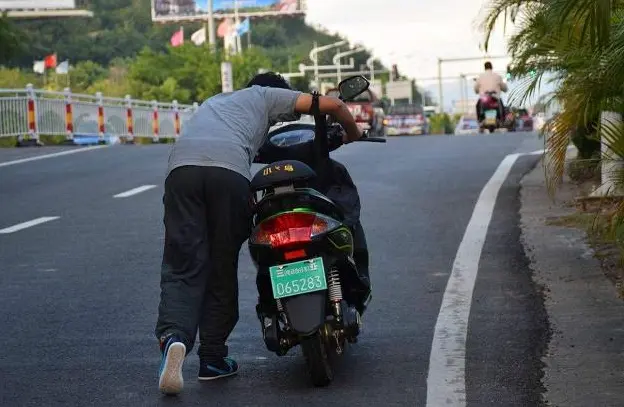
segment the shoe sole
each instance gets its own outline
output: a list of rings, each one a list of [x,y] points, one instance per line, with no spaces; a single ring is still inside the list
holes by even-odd
[[[184,344],[180,343],[173,343],[168,349],[166,358],[163,370],[159,380],[159,388],[162,393],[169,395],[174,395],[179,393],[182,391],[184,383],[182,372],[182,368],[186,353],[186,348]]]
[[[233,376],[237,374],[238,374],[238,369],[237,371],[227,374],[217,376],[213,377],[199,377],[198,375],[198,380],[201,381],[208,381],[215,380],[219,379]]]

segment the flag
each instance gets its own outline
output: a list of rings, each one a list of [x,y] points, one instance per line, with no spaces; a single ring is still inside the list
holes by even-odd
[[[200,45],[206,41],[206,30],[207,29],[203,28],[199,30],[192,34],[191,39],[191,40],[194,44],[199,46]]]
[[[249,18],[247,18],[237,26],[237,32],[238,36],[241,36],[246,33],[250,31],[250,23]]]
[[[65,60],[65,61],[59,64],[56,68],[56,73],[59,74],[68,74],[69,70],[69,60]]]
[[[36,73],[43,74],[45,73],[45,61],[43,60],[39,60],[41,61],[34,61],[33,67],[33,71]]]
[[[225,38],[230,35],[232,30],[233,30],[233,21],[230,19],[224,19],[224,21],[218,26],[217,33],[218,37],[223,38]]]
[[[54,54],[53,54],[46,56],[44,60],[45,62],[45,68],[55,68],[57,65],[57,57],[56,53]]]
[[[184,34],[183,27],[181,27],[180,30],[175,32],[172,36],[170,41],[172,46],[175,47],[183,45],[184,41]]]

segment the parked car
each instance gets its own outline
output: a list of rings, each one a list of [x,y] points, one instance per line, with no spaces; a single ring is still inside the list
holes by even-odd
[[[369,89],[352,100],[345,103],[354,117],[356,122],[362,130],[369,130],[371,137],[386,137],[386,127],[384,123],[385,116],[382,101]],[[338,89],[329,89],[325,95],[338,97],[339,93]]]
[[[429,131],[428,121],[424,114],[423,107],[413,104],[407,104],[405,105],[396,105],[390,107],[384,121],[386,126],[388,135],[404,135],[427,134]]]
[[[454,133],[456,135],[479,134],[479,123],[477,119],[476,115],[462,115],[459,120],[456,126]]]

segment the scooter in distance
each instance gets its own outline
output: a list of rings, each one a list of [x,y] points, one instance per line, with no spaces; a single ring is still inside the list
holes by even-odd
[[[502,127],[502,115],[500,114],[501,106],[498,98],[494,92],[486,92],[481,98],[481,109],[484,113],[484,118],[480,125],[480,130],[481,134],[486,128],[490,133],[494,133],[497,128]]]
[[[371,297],[362,281],[353,257],[353,231],[344,222],[344,213],[333,201],[319,191],[319,181],[328,174],[329,153],[342,145],[342,127],[332,123],[318,109],[318,94],[314,94],[312,110],[315,123],[298,123],[285,126],[271,132],[267,142],[260,150],[254,162],[266,164],[252,179],[254,211],[252,233],[248,243],[252,259],[257,269],[258,302],[257,311],[265,344],[268,350],[282,357],[294,346],[300,345],[312,383],[316,386],[327,386],[333,379],[332,359],[343,354],[347,342],[355,343],[360,333],[362,314]],[[369,88],[369,82],[362,76],[353,76],[339,83],[341,100],[351,100]],[[313,146],[313,156],[309,165],[298,159],[275,159],[280,156],[302,157],[301,148]],[[386,142],[385,138],[370,138],[366,136],[359,141]]]

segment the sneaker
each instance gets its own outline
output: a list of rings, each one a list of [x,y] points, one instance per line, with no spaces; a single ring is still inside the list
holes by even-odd
[[[181,392],[184,384],[182,372],[182,368],[186,353],[186,346],[175,336],[170,336],[161,342],[162,359],[159,372],[159,388],[162,393],[169,395],[174,395]]]
[[[200,368],[198,376],[198,380],[213,380],[226,377],[232,376],[238,373],[239,368],[237,362],[230,358],[224,357],[221,361],[208,363],[209,362],[200,362]]]

